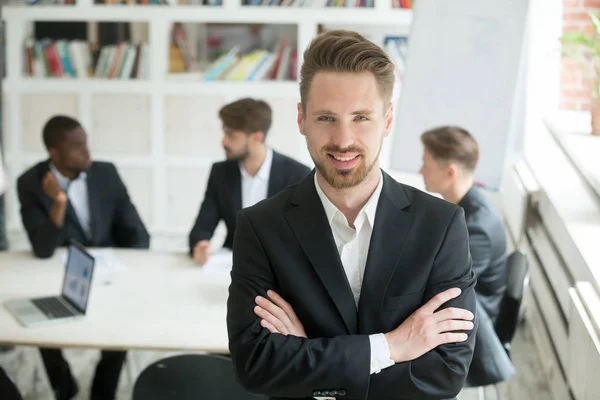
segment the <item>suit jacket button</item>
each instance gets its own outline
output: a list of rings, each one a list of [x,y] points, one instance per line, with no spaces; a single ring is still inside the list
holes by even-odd
[[[327,397],[330,396],[330,392],[326,390],[324,391],[322,391],[321,394],[323,397]]]
[[[344,396],[346,395],[346,391],[342,389],[338,391],[338,395],[340,396]]]
[[[338,395],[339,392],[336,390],[330,390],[329,392],[330,396],[334,397]]]
[[[312,396],[315,397],[321,397],[322,393],[319,391],[313,391]]]

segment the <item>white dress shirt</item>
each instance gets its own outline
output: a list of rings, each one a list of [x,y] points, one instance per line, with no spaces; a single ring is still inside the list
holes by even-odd
[[[350,226],[345,216],[327,197],[318,183],[316,175],[314,181],[317,192],[322,203],[335,240],[338,252],[355,300],[355,305],[358,307],[366,263],[377,207],[383,184],[383,177],[380,171],[380,179],[377,188],[365,205],[358,214],[354,222],[354,229]],[[394,365],[394,361],[390,357],[389,345],[383,333],[369,335],[371,350],[371,357],[370,374],[378,373],[383,369]]]
[[[267,198],[268,194],[269,178],[271,170],[273,155],[272,149],[267,149],[266,157],[256,175],[252,176],[246,171],[242,163],[240,161],[239,165],[242,183],[242,208],[247,208]]]
[[[64,190],[67,195],[69,201],[73,207],[80,224],[88,238],[91,238],[90,212],[89,205],[89,197],[87,187],[87,175],[85,172],[81,172],[75,180],[71,180],[60,173],[54,165],[50,164],[50,170],[63,190]]]

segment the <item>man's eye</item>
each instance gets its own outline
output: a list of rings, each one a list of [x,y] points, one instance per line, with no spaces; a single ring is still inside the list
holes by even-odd
[[[318,118],[320,121],[333,121],[333,117],[329,116],[322,116]]]

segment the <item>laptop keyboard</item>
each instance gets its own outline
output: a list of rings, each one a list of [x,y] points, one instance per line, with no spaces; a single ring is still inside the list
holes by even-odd
[[[76,315],[63,304],[58,298],[54,297],[50,297],[46,298],[42,298],[34,299],[32,301],[36,307],[38,307],[47,317],[52,318],[59,318],[68,317]]]

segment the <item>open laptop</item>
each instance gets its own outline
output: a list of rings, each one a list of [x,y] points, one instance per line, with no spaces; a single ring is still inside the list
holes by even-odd
[[[63,283],[62,292],[60,296],[5,301],[5,308],[24,326],[29,327],[53,324],[69,321],[83,317],[86,313],[94,269],[95,259],[79,244],[73,241],[69,246]]]

